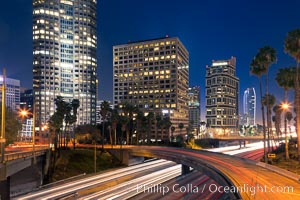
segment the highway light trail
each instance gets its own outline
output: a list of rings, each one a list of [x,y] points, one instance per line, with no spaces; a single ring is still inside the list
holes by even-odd
[[[61,185],[52,187],[47,189],[40,190],[31,194],[29,194],[25,195],[15,198],[20,200],[35,199],[53,199],[61,197],[66,195],[69,194],[75,193],[80,190],[97,185],[98,185],[105,182],[120,178],[122,176],[124,176],[132,174],[153,168],[154,167],[160,167],[166,165],[172,164],[174,162],[162,160],[156,160],[158,161],[147,162],[142,164],[124,168],[105,173],[82,179]]]

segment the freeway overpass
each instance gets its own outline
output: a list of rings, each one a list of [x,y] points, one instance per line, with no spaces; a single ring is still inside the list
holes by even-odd
[[[20,176],[25,180],[40,179],[36,180],[37,184],[31,187],[36,187],[41,186],[44,174],[47,174],[50,160],[50,150],[46,148],[41,148],[34,151],[24,151],[9,153],[4,154],[4,162],[0,164],[0,199],[9,199],[11,182],[19,182],[20,184],[19,178]],[[28,190],[34,189],[27,186]],[[39,174],[38,176],[34,176],[33,174]],[[33,177],[27,177],[31,175]],[[1,155],[0,160],[2,160]],[[27,183],[22,183],[25,185]]]
[[[223,188],[227,186],[235,190],[231,192],[228,192],[230,199],[300,199],[300,186],[298,178],[294,179],[287,177],[268,169],[267,167],[263,167],[259,162],[233,156],[225,155],[220,153],[210,152],[202,150],[193,150],[180,148],[160,147],[138,146],[140,147],[132,147],[124,148],[119,151],[126,151],[130,156],[151,157],[160,158],[173,161],[193,168],[208,175],[222,186]],[[253,196],[252,190],[256,190],[255,195]],[[286,186],[288,186],[290,190],[286,192]]]

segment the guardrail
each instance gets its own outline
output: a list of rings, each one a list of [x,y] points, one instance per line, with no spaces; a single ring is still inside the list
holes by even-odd
[[[48,147],[47,149],[43,149],[32,151],[18,152],[5,154],[4,157],[4,161],[9,161],[23,158],[36,156],[43,155],[47,150],[48,152]],[[0,154],[0,158],[2,157]]]

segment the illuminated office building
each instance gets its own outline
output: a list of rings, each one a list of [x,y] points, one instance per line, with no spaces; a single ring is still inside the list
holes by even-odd
[[[236,75],[236,57],[232,57],[228,60],[224,60],[212,61],[212,66],[206,66],[206,115],[208,127],[209,127],[211,132],[218,135],[228,135],[237,134],[239,115],[239,80]]]
[[[172,124],[176,129],[173,135],[180,134],[178,124],[183,123],[185,128],[188,126],[188,96],[187,96],[189,80],[189,57],[188,52],[179,39],[175,37],[171,38],[166,37],[152,40],[148,40],[119,45],[113,47],[113,101],[114,105],[124,102],[129,102],[136,106],[142,111],[146,113],[151,111],[157,113],[170,117]],[[164,133],[163,139],[166,139],[170,136],[169,133]]]
[[[256,108],[256,96],[255,89],[253,88],[247,88],[244,92],[243,101],[244,121],[244,125],[256,126],[255,125],[256,114],[255,116]]]
[[[18,80],[10,78],[6,78],[5,80],[6,90],[6,94],[5,103],[6,107],[8,107],[17,112],[19,110],[20,104],[20,80]],[[2,93],[1,89],[3,84],[3,77],[4,76],[0,75],[0,102],[2,99]]]
[[[57,96],[62,96],[66,102],[71,102],[73,98],[80,100],[80,106],[78,109],[77,124],[95,124],[96,120],[97,80],[97,73],[96,75],[97,63],[96,52],[97,48],[96,5],[96,0],[33,0],[33,85],[36,113],[36,126],[42,127],[55,111],[55,103],[54,101]]]

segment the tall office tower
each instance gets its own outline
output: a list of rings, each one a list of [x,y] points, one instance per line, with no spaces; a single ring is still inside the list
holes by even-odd
[[[33,100],[33,91],[34,90],[30,89],[21,88],[20,106],[20,110],[21,109],[31,110],[29,111],[32,112]]]
[[[207,123],[209,127],[211,132],[217,135],[232,135],[238,133],[239,107],[239,80],[236,75],[236,57],[232,57],[228,60],[224,60],[212,61],[212,66],[206,66],[206,113]]]
[[[81,102],[78,111],[77,124],[96,124],[96,118],[97,80],[96,70],[97,66],[96,52],[97,48],[96,15],[96,0],[33,0],[33,87],[35,103],[36,117],[36,126],[40,127],[44,125],[55,111],[55,103],[54,101],[57,96],[62,96],[65,101],[69,102],[73,99],[77,99]]]
[[[8,78],[5,79],[6,87],[6,96],[5,103],[6,107],[8,107],[17,112],[19,110],[20,104],[20,80],[19,80]],[[0,88],[2,87],[3,83],[3,77],[4,76],[0,75]],[[2,91],[0,91],[0,102],[2,98]]]
[[[198,86],[193,86],[195,87],[190,87],[188,91],[188,95],[189,117],[189,122],[191,126],[192,130],[193,133],[195,134],[199,133],[200,123],[200,87]]]
[[[175,135],[180,133],[178,126],[180,123],[184,123],[184,130],[188,125],[188,107],[187,103],[188,99],[187,95],[189,80],[189,58],[188,51],[177,37],[171,38],[166,37],[157,39],[141,41],[137,42],[120,45],[113,47],[113,89],[114,93],[113,101],[114,105],[127,101],[138,107],[142,111],[146,113],[151,111],[156,113],[160,113],[164,115],[169,115],[173,126],[176,128],[174,134]],[[163,139],[169,139],[169,131],[163,134]]]
[[[243,102],[243,107],[244,115],[245,125],[255,126],[256,124],[255,125],[256,114],[255,116],[256,110],[256,96],[255,89],[253,88],[248,88],[244,91]]]

